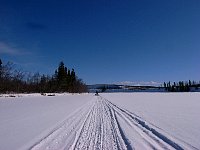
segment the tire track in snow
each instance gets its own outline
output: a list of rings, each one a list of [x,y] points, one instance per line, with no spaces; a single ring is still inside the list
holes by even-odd
[[[122,137],[121,136],[118,126],[115,119],[113,115],[113,110],[107,106],[104,100],[98,98],[100,97],[96,97],[95,104],[91,113],[85,123],[85,124],[81,130],[79,137],[76,141],[75,145],[71,148],[74,149],[127,149],[124,141]]]
[[[110,106],[106,104],[104,100],[99,97],[94,97],[91,101],[78,111],[76,112],[67,119],[58,127],[50,133],[40,141],[31,147],[30,149],[35,150],[48,150],[81,149],[127,149],[126,143],[124,140],[119,129],[118,124],[115,118],[114,110]]]
[[[100,96],[94,96],[92,100],[79,109],[66,119],[61,125],[57,127],[50,133],[30,148],[32,150],[75,150],[73,149],[105,150],[109,149],[110,150],[117,149],[121,150],[142,149],[175,149],[179,150],[186,149],[195,149],[190,146],[179,143],[171,137],[159,132],[155,126],[153,126],[145,121],[140,117],[124,109],[123,109]]]
[[[149,148],[154,149],[175,149],[179,150],[188,149],[193,149],[197,150],[198,149],[186,143],[179,140],[166,135],[165,133],[161,133],[156,130],[160,128],[155,129],[155,126],[152,127],[152,125],[142,120],[142,118],[124,109],[123,109],[116,105],[112,103],[108,100],[102,97],[101,98],[105,100],[107,104],[115,110],[117,115],[117,118],[124,120],[124,124],[125,123],[132,129],[128,131],[130,131],[133,130],[137,132],[149,146]]]
[[[77,131],[81,128],[81,126],[84,122],[85,117],[88,116],[94,104],[91,100],[90,102],[87,103],[82,107],[75,112],[64,121],[61,125],[57,127],[50,133],[45,137],[38,142],[29,149],[36,150],[56,150],[65,149],[63,148],[69,149],[73,144],[74,140],[75,140],[77,135]]]

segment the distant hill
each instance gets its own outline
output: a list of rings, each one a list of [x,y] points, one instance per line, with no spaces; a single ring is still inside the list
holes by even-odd
[[[87,85],[87,89],[88,88],[90,92],[94,92],[99,91],[100,93],[103,89],[105,93],[106,92],[141,92],[139,91],[144,92],[154,92],[152,91],[159,92],[164,91],[164,88],[155,86],[147,86],[149,85],[143,86],[137,86],[127,85],[109,84],[95,84],[91,85]]]

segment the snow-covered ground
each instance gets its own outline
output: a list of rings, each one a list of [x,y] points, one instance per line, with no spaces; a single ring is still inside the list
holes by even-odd
[[[27,95],[22,94],[18,95],[14,95],[18,97],[6,97],[10,95],[3,95],[3,97],[0,97],[0,150],[8,150],[25,149],[39,140],[45,136],[50,132],[64,120],[68,117],[68,115],[86,103],[91,100],[92,95],[67,95],[50,96],[52,97],[46,96],[42,96],[39,94],[33,94]]]
[[[113,103],[114,103],[124,109],[128,110],[133,113],[140,117],[143,121],[147,122],[152,125],[171,136],[176,139],[179,139],[182,143],[186,143],[199,149],[200,149],[200,93],[193,93],[187,92],[189,93],[123,93],[107,94],[103,94],[103,98],[104,97]]]
[[[52,96],[43,96],[34,94],[30,96],[24,95],[20,95],[17,97],[0,97],[0,149],[6,150],[15,149],[31,149],[35,150],[56,149],[144,149],[200,149],[200,121],[199,117],[200,113],[200,100],[199,102],[200,93],[111,93],[106,93],[99,96],[94,96],[93,94],[73,95],[68,94]]]

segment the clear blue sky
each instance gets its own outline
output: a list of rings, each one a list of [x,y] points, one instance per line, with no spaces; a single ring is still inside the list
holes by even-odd
[[[52,74],[61,60],[70,68],[74,68],[78,76],[84,80],[87,84],[98,83],[109,83],[123,81],[156,81],[161,82],[170,80],[175,81],[192,79],[200,81],[200,1],[198,0],[69,0],[63,1],[53,0],[0,0],[0,57],[4,62],[10,60],[25,70],[33,72],[37,71],[47,74]]]

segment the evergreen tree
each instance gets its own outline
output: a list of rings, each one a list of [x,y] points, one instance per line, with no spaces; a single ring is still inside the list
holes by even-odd
[[[101,92],[105,92],[107,89],[106,85],[105,85],[101,88]]]
[[[187,82],[185,85],[185,91],[183,92],[189,92],[190,90],[190,88]]]
[[[193,86],[192,85],[191,80],[189,80],[189,87]]]
[[[67,89],[67,77],[66,68],[63,62],[61,61],[58,68],[58,77],[57,75],[59,90],[64,91],[68,90]]]
[[[187,81],[183,82],[185,81],[180,81],[176,83],[175,81],[172,86],[170,82],[170,81],[166,84],[164,81],[164,87],[166,87],[166,90],[170,92],[189,92],[191,89],[191,87],[195,88],[197,90],[200,85],[200,84],[197,84],[197,82],[189,80],[187,83]]]
[[[3,66],[2,62],[0,58],[0,93],[11,92],[45,92],[43,93],[50,92],[85,92],[87,91],[87,87],[80,78],[79,80],[73,68],[71,72],[67,67],[66,68],[63,62],[60,62],[58,67],[55,71],[55,73],[53,76],[43,75],[42,76],[38,73],[32,74],[31,73],[27,74],[25,78],[24,77],[25,74],[20,70],[13,69],[13,67],[12,63],[8,62],[7,64]]]
[[[3,64],[0,58],[0,68],[2,68],[2,64]]]
[[[74,69],[72,69],[71,74],[71,78],[72,82],[75,82],[76,78],[75,72]]]
[[[174,83],[171,90],[172,92],[176,92],[176,83],[174,81]]]
[[[47,79],[45,75],[42,75],[40,81],[40,92],[45,92],[46,90],[47,83]]]
[[[3,76],[2,78],[3,74],[3,68],[1,58],[0,60],[0,94],[3,90]]]
[[[169,80],[168,85],[168,91],[171,91],[171,84]]]
[[[0,61],[0,81],[1,79],[3,70],[2,67],[3,69],[1,58]]]
[[[196,86],[194,85],[196,84],[194,80],[192,83],[192,86]]]
[[[164,89],[167,90],[166,83],[164,81]]]
[[[66,75],[64,63],[62,62],[60,62],[58,69],[58,81],[61,82],[65,79]]]
[[[55,71],[54,77],[57,81],[58,77],[58,73],[57,68]]]

